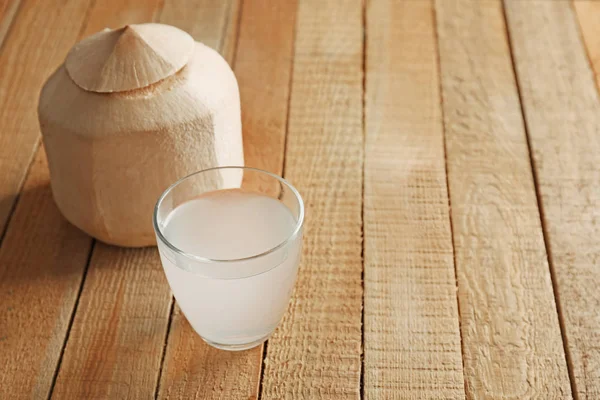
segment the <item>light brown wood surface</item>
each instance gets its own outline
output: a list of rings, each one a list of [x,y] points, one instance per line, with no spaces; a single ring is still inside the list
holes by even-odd
[[[506,1],[506,8],[522,99],[532,148],[538,188],[541,199],[547,243],[549,247],[563,323],[568,355],[571,363],[574,390],[580,400],[600,398],[600,295],[600,247],[598,243],[600,236],[599,214],[600,206],[600,99],[578,30],[575,14],[567,2],[532,1],[526,6],[517,1]]]
[[[137,249],[121,249],[97,242],[95,246],[83,287],[74,321],[69,335],[52,398],[57,399],[85,399],[92,398],[115,399],[148,399],[154,396],[159,374],[170,310],[170,294],[155,248]]]
[[[19,6],[21,0],[3,0],[0,4],[0,50],[7,32],[12,23],[14,17]]]
[[[360,0],[338,1],[301,0],[298,8],[287,148],[284,174],[299,190],[305,200],[306,214],[304,249],[295,289],[289,309],[282,322],[269,341],[264,368],[262,399],[352,399],[360,397],[362,288],[361,235],[363,131],[362,120],[362,10]]]
[[[243,352],[225,352],[211,347],[203,341],[188,323],[178,306],[173,310],[172,322],[169,334],[159,390],[158,399],[254,399],[258,390],[262,357],[262,346]]]
[[[147,0],[143,1],[137,0],[124,0],[120,1],[104,0],[96,0],[92,4],[88,12],[89,16],[85,23],[85,27],[80,36],[82,38],[86,37],[107,28],[114,29],[119,28],[125,25],[155,21],[162,10],[162,5],[164,1],[158,0]]]
[[[160,21],[177,27],[187,32],[195,38],[213,49],[217,49],[231,65],[236,47],[239,17],[239,12],[241,0],[225,0],[221,1],[205,0],[187,0],[183,1],[171,0],[166,0],[160,15]]]
[[[4,228],[21,187],[39,141],[39,130],[36,111],[38,94],[42,84],[48,76],[63,60],[68,50],[74,43],[85,19],[89,1],[67,0],[59,7],[48,1],[22,0],[18,14],[13,19],[13,23],[2,44],[0,55],[0,126],[2,130],[0,137],[0,210],[0,228]],[[45,27],[39,34],[32,34],[32,27]]]
[[[439,37],[441,74],[447,153],[448,176],[455,250],[464,362],[464,372],[468,397],[473,399],[488,398],[516,399],[533,398],[571,398],[566,361],[562,347],[561,335],[529,158],[527,142],[507,37],[501,1],[455,0],[440,0],[436,2]]]
[[[396,2],[392,0],[372,0],[368,5],[367,18],[366,102],[364,216],[365,249],[364,254],[364,399],[416,398],[429,399],[435,398],[458,399],[465,397],[453,254],[444,158],[444,145],[435,31],[432,1]]]
[[[295,1],[275,3],[261,0],[243,3],[234,69],[240,86],[243,120],[246,165],[261,168],[278,174],[282,173],[293,37],[296,6]],[[245,352],[226,354],[207,345],[193,330],[179,309],[175,307],[164,363],[159,398],[178,398],[183,399],[252,398],[258,396],[259,383],[263,352],[262,346]],[[193,21],[185,21],[178,19],[179,26],[193,25]],[[218,27],[215,32],[233,31],[233,28]],[[224,49],[232,47],[229,38],[223,42]],[[224,20],[232,24],[237,20],[232,16]]]
[[[237,51],[234,68],[239,83],[242,105],[242,121],[244,140],[245,165],[262,169],[281,175],[283,169],[292,66],[296,14],[298,5],[296,0],[291,0],[284,2],[274,2],[266,0],[245,1],[242,10]]]
[[[573,2],[582,37],[587,51],[588,58],[594,72],[597,85],[600,89],[600,6],[600,2],[593,0],[574,0]]]
[[[45,399],[49,395],[78,293],[90,249],[91,239],[63,219],[55,205],[50,192],[45,154],[41,150],[33,163],[7,231],[0,247],[0,399]]]

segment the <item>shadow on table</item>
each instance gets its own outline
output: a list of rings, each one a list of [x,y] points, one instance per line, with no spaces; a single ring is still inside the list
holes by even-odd
[[[0,285],[5,286],[27,280],[39,280],[51,282],[59,278],[66,278],[74,275],[80,275],[86,264],[93,240],[87,235],[72,225],[62,216],[53,200],[49,183],[46,182],[37,186],[25,187],[12,208],[13,196],[0,199],[1,209],[12,209],[12,213],[6,218],[7,224],[2,226],[4,234],[0,246]]]

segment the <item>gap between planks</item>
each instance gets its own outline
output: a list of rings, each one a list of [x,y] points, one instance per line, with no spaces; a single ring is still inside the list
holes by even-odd
[[[88,253],[88,255],[80,283],[78,291],[76,295],[75,303],[73,307],[67,327],[65,337],[63,341],[58,360],[51,382],[49,391],[47,399],[50,400],[54,391],[60,368],[64,355],[66,344],[72,327],[83,289],[85,281],[90,264],[94,248],[96,243],[96,239],[92,239]]]
[[[162,350],[162,351],[155,389],[154,396],[155,400],[157,400],[160,392],[160,384],[162,377],[164,364],[166,356],[169,340],[175,309],[175,300],[172,294],[170,301],[169,314]]]
[[[448,174],[448,159],[447,152],[446,125],[442,122],[442,133],[444,153],[444,170],[448,204],[448,220],[450,228],[451,241],[452,245],[452,260],[454,273],[456,296],[456,304],[458,315],[458,322],[461,353],[461,359],[463,375],[463,388],[466,397],[467,387],[467,383],[465,373],[465,350],[462,329],[462,317],[459,296],[459,291],[458,274],[456,262],[456,246],[452,213],[451,191]],[[432,8],[434,29],[437,67],[437,71],[439,78],[438,82],[439,98],[439,103],[442,121],[445,121],[445,111],[443,105],[443,98],[441,72],[441,61],[439,43],[439,35],[437,15],[437,10],[435,0],[431,0],[432,4]]]
[[[18,13],[20,9],[21,5],[21,0],[4,0],[2,5],[0,3],[0,53],[3,49],[4,38],[10,34],[10,31],[13,25],[14,18]]]
[[[10,35],[15,17],[20,11],[22,4],[22,0],[12,0],[14,1],[7,0],[0,8],[0,55],[4,49],[5,38]],[[39,140],[32,153],[32,157],[25,172],[23,179],[18,188],[18,190],[14,200],[7,213],[3,226],[0,226],[0,245],[7,231],[22,190],[32,164],[34,160],[34,156],[38,150],[39,144]]]
[[[285,178],[286,157],[288,148],[288,136],[291,104],[291,100],[293,89],[294,61],[296,46],[295,47],[297,30],[297,24],[294,24],[292,32],[292,48],[290,66],[290,71],[288,81],[288,91],[286,115],[283,148],[283,155],[281,169],[281,176]],[[257,400],[262,400],[263,383],[265,372],[265,364],[268,352],[269,343],[268,340],[264,343],[261,360]],[[296,2],[296,12],[298,5]]]
[[[590,70],[593,71],[599,95],[600,93],[600,26],[597,19],[600,18],[600,2],[593,0],[571,0],[570,4],[573,13],[576,17],[579,36],[580,40],[583,44]]]
[[[18,191],[15,196],[14,200],[11,205],[9,209],[3,226],[0,226],[0,245],[2,244],[3,240],[6,235],[11,224],[12,218],[13,216],[25,185],[25,183],[35,161],[36,155],[40,150],[41,146],[41,137],[34,146],[31,158],[24,173],[23,178],[21,182],[18,187]],[[0,47],[0,53],[2,50],[0,45]]]
[[[523,104],[521,81],[518,78],[518,72],[516,67],[513,40],[508,24],[505,0],[502,0],[502,10],[503,14],[505,31],[509,48],[511,63],[515,80],[521,113],[523,117],[523,125],[532,173],[533,184],[538,207],[543,238],[555,302],[561,336],[563,344],[563,349],[566,359],[567,369],[572,395],[575,400],[579,400],[574,374],[572,358],[569,350],[568,339],[566,334],[564,316],[562,311],[556,275],[545,218],[543,203],[541,197],[535,161],[532,151],[532,146],[529,128]]]
[[[362,159],[361,196],[361,254],[360,254],[362,266],[361,278],[362,292],[361,321],[361,350],[360,359],[361,363],[360,368],[360,395],[361,399],[365,399],[365,199],[366,149],[366,102],[367,76],[366,78],[368,56],[367,55],[368,48],[367,31],[367,13],[370,0],[363,0],[362,4],[362,54],[362,148],[363,146]]]

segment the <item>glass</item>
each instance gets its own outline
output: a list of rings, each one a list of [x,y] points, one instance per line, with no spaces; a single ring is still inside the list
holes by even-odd
[[[154,210],[153,221],[162,265],[176,300],[194,330],[210,345],[224,350],[243,350],[256,346],[268,339],[279,323],[287,307],[296,278],[301,251],[304,214],[303,200],[295,188],[284,179],[266,171],[244,167],[220,167],[197,172],[176,182],[161,195]]]

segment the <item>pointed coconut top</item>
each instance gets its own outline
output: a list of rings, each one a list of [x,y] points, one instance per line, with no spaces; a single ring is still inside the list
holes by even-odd
[[[73,81],[80,87],[88,91],[105,93],[126,91],[142,88],[164,79],[174,74],[186,65],[194,51],[194,40],[190,35],[179,29],[168,25],[149,23],[148,24],[128,25],[122,28],[113,30],[108,29],[93,35],[81,41],[72,48],[67,57],[65,63],[66,70]]]

